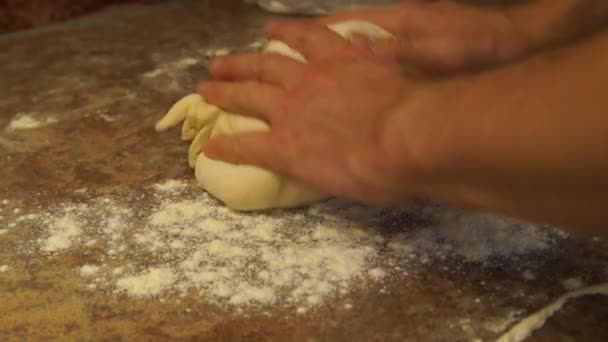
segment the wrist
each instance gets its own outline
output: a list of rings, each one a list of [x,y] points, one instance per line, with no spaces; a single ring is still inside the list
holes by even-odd
[[[392,183],[399,192],[397,200],[402,200],[413,197],[426,197],[434,195],[431,189],[436,180],[445,169],[446,157],[449,153],[450,143],[452,139],[449,125],[441,117],[447,111],[440,105],[447,95],[446,91],[440,88],[439,83],[429,82],[421,82],[412,87],[407,87],[401,97],[401,101],[389,112],[382,128],[382,141],[383,159],[388,161],[388,166],[394,170]]]
[[[479,159],[491,149],[493,135],[497,128],[488,116],[491,112],[497,98],[502,97],[500,83],[481,74],[466,76],[440,81],[430,81],[416,87],[414,91],[409,90],[401,104],[394,114],[395,119],[386,126],[386,136],[399,150],[393,151],[393,160],[400,160],[398,167],[402,176],[401,186],[406,188],[410,196],[422,197],[466,205],[473,205],[479,201],[479,196],[472,186],[480,179],[480,167],[488,161]]]

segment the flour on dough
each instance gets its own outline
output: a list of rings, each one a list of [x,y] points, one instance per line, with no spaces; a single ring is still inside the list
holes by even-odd
[[[218,135],[229,135],[257,131],[266,131],[270,129],[267,123],[259,119],[228,112],[208,103],[199,94],[191,94],[178,101],[155,126],[157,131],[163,131],[183,122],[181,139],[192,140],[188,156],[189,165],[194,168],[197,181],[206,191],[223,202],[229,207],[236,210],[258,210],[272,208],[294,207],[309,204],[327,198],[327,195],[290,178],[262,168],[248,165],[237,165],[207,158],[201,151],[204,145],[212,138]],[[391,34],[375,25],[364,21],[355,20],[337,23],[327,26],[346,39],[350,39],[355,34],[366,36],[370,39],[393,39]],[[299,53],[280,41],[270,41],[262,50],[267,53],[277,53],[305,63],[305,58]]]

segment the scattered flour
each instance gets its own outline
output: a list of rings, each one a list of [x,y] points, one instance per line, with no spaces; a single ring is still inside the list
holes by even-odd
[[[185,181],[169,180],[149,187],[152,196],[141,195],[134,198],[90,197],[77,203],[69,202],[35,213],[35,220],[24,219],[19,223],[31,226],[42,225],[42,238],[38,240],[38,250],[48,253],[69,253],[75,249],[88,251],[100,264],[81,264],[79,272],[92,290],[111,290],[131,296],[166,298],[191,294],[208,303],[227,308],[261,307],[270,305],[289,308],[302,313],[338,298],[347,296],[357,288],[388,281],[391,275],[409,276],[408,269],[418,266],[427,267],[432,263],[454,257],[468,262],[485,263],[495,257],[516,258],[549,249],[560,236],[548,229],[488,215],[464,212],[436,206],[420,205],[394,210],[354,205],[335,200],[314,205],[306,209],[242,213],[229,210],[204,193],[189,190],[194,184]],[[379,292],[386,293],[384,286]]]
[[[242,214],[229,211],[211,209],[211,200],[207,198],[177,202],[169,201],[163,204],[151,215],[146,230],[134,235],[136,242],[149,250],[178,260],[172,269],[180,275],[180,280],[174,284],[175,289],[182,291],[195,290],[210,301],[220,304],[236,305],[273,304],[279,299],[283,302],[311,306],[319,305],[324,299],[342,288],[348,288],[353,280],[363,275],[364,270],[377,255],[379,247],[374,235],[359,229],[353,224],[340,223],[307,225],[305,216],[295,216],[274,217],[263,214]]]
[[[380,280],[386,276],[386,273],[383,269],[379,268],[374,268],[369,271],[369,275],[374,279],[376,280]]]
[[[187,186],[185,182],[177,180],[170,179],[162,183],[155,184],[154,186],[155,190],[162,193],[169,192],[175,192],[184,190]]]
[[[199,59],[191,57],[187,57],[167,63],[161,64],[155,69],[151,71],[144,73],[143,77],[148,79],[157,77],[161,75],[167,74],[172,75],[178,72],[186,69],[194,65],[201,63]]]
[[[522,272],[522,277],[523,279],[528,281],[536,279],[536,276],[532,271],[528,270],[524,270],[526,271]]]
[[[33,129],[41,127],[50,125],[58,122],[57,119],[50,117],[43,119],[36,119],[33,113],[18,113],[10,122],[5,129],[8,131],[12,131]]]
[[[161,294],[164,290],[172,285],[176,281],[176,276],[170,268],[152,268],[140,274],[119,279],[116,283],[117,289],[126,291],[129,294],[133,296],[152,296]]]
[[[554,230],[504,217],[483,213],[467,212],[462,210],[450,208],[428,207],[423,209],[435,223],[429,227],[395,235],[389,242],[389,248],[404,254],[415,253],[420,254],[421,258],[430,257],[444,259],[449,255],[457,256],[469,262],[476,262],[485,263],[496,257],[510,257],[548,250],[560,235]]]
[[[228,55],[231,53],[230,49],[226,48],[219,48],[215,49],[209,50],[207,54],[205,55],[209,55],[211,57],[220,57]]]
[[[94,275],[98,272],[100,268],[98,266],[92,265],[85,265],[80,268],[80,274],[85,277],[90,277]]]
[[[586,286],[585,282],[580,278],[578,277],[574,277],[576,278],[569,278],[562,280],[562,286],[567,290],[577,290]]]
[[[71,247],[74,241],[78,239],[82,231],[76,217],[75,217],[70,214],[65,215],[54,219],[49,228],[49,232],[50,234],[43,244],[42,251],[51,253],[67,249]]]
[[[9,268],[9,266],[7,265],[4,265],[0,266],[0,273],[2,273],[6,272]]]

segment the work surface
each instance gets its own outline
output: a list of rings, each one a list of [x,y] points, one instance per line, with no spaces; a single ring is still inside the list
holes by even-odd
[[[493,340],[518,320],[539,309],[569,290],[608,281],[608,241],[596,238],[576,238],[555,230],[420,203],[397,209],[368,208],[334,200],[303,209],[250,214],[231,213],[197,188],[186,162],[187,143],[179,142],[177,129],[157,135],[152,126],[176,100],[191,92],[197,80],[208,77],[204,56],[214,49],[241,49],[260,38],[260,27],[272,16],[237,1],[186,1],[145,7],[122,7],[50,28],[0,37],[0,278],[0,340],[65,338],[76,339],[156,340],[187,338],[215,340],[366,340],[458,341]],[[590,296],[570,302],[529,339],[535,341],[604,341],[608,339],[608,297]]]

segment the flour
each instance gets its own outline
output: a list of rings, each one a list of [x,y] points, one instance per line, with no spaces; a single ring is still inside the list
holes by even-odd
[[[140,274],[119,279],[116,283],[116,287],[120,290],[124,290],[129,294],[135,296],[152,296],[160,294],[164,290],[172,285],[176,281],[176,276],[170,268],[152,268]]]
[[[43,244],[42,251],[47,252],[55,252],[67,249],[71,247],[74,241],[78,239],[81,233],[81,229],[77,220],[74,216],[67,214],[67,215],[54,219],[51,223],[49,230],[50,234]]]
[[[18,113],[10,122],[6,128],[7,131],[11,131],[24,130],[34,129],[53,124],[59,121],[51,117],[47,117],[43,119],[39,119],[35,118],[35,113]]]
[[[453,208],[441,209],[430,207],[424,209],[431,220],[437,222],[427,229],[423,229],[397,235],[390,240],[389,246],[392,250],[405,254],[417,253],[421,258],[430,257],[444,259],[449,255],[455,255],[469,262],[485,263],[490,261],[494,257],[509,257],[547,250],[552,247],[558,236],[559,232],[516,220],[483,213],[469,212]]]
[[[80,272],[79,273],[84,277],[90,277],[94,275],[99,271],[99,267],[94,265],[85,265],[80,268]]]
[[[355,205],[335,200],[317,204],[305,209],[245,213],[231,211],[198,189],[193,182],[169,180],[151,186],[135,197],[95,196],[80,191],[80,202],[68,202],[33,213],[23,212],[9,220],[10,224],[41,228],[37,249],[51,256],[86,251],[97,263],[79,265],[77,270],[90,290],[100,290],[136,298],[153,297],[163,301],[187,295],[197,296],[201,301],[224,308],[241,310],[252,307],[285,307],[302,314],[338,299],[346,299],[356,288],[380,284],[379,293],[388,293],[382,284],[396,277],[406,277],[416,273],[416,269],[451,258],[477,263],[486,263],[497,257],[514,259],[549,250],[560,236],[552,230],[493,216],[428,205],[415,205],[393,210]]]
[[[562,286],[567,290],[574,291],[572,290],[577,290],[584,287],[586,285],[582,279],[578,277],[574,277],[576,278],[568,278],[561,281]]]
[[[227,48],[216,48],[214,49],[209,49],[204,52],[204,56],[207,58],[213,58],[225,56],[230,54],[231,52],[231,50]]]
[[[175,192],[184,190],[187,186],[186,182],[181,182],[177,180],[171,179],[161,183],[158,183],[153,186],[155,190],[162,193],[171,192]]]
[[[524,270],[526,271],[522,272],[522,278],[525,280],[530,281],[536,279],[536,276],[532,271],[528,270]]]
[[[376,256],[378,247],[372,236],[357,236],[356,231],[351,232],[345,231],[354,227],[315,225],[306,228],[305,216],[278,218],[260,214],[247,215],[223,210],[214,210],[210,198],[176,202],[166,201],[149,218],[148,229],[135,235],[135,242],[160,255],[168,255],[179,260],[172,269],[180,275],[180,280],[173,284],[178,291],[196,290],[205,298],[220,305],[242,306],[247,305],[271,305],[279,299],[283,302],[311,306],[319,305],[324,299],[343,287],[348,287],[353,280],[361,275],[368,263]]]
[[[0,266],[0,273],[4,273],[4,272],[8,271],[9,267],[8,265],[4,265]]]
[[[143,78],[155,78],[159,76],[167,74],[172,75],[178,72],[186,69],[201,62],[200,60],[192,57],[186,57],[181,59],[159,65],[156,69],[147,72],[143,74]]]

